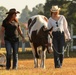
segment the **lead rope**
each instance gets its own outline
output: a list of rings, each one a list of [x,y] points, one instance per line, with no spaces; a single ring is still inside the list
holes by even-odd
[[[54,46],[53,45],[53,49],[56,53],[60,55],[61,54],[63,54],[63,52],[58,52]],[[64,49],[65,50],[64,53],[70,44],[68,42],[66,46]]]

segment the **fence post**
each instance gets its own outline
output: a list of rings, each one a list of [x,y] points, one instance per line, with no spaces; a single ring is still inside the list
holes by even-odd
[[[73,51],[73,24],[71,24],[71,51]]]
[[[22,42],[22,52],[26,51],[25,50],[25,43]],[[23,27],[22,30],[24,36],[25,38],[25,29]]]
[[[0,50],[1,48],[1,38],[0,40]]]
[[[67,47],[67,57],[69,57],[69,44]]]

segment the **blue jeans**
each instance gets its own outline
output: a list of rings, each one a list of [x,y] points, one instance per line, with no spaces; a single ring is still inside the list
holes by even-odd
[[[5,40],[5,44],[6,52],[6,68],[10,68],[11,66],[11,61],[12,49],[13,51],[13,68],[17,68],[18,66],[18,51],[19,45],[19,41],[17,42],[13,42],[13,43],[9,41]]]
[[[53,51],[54,55],[54,59],[55,69],[57,67],[61,67],[63,62],[64,54],[64,47],[65,43],[64,32],[60,33],[61,32],[54,32],[52,33],[53,35],[53,41],[54,53]],[[58,53],[57,54],[57,52],[58,52]],[[59,54],[60,53],[62,54]]]

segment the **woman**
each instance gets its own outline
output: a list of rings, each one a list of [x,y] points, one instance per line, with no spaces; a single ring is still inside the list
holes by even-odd
[[[16,16],[18,13],[20,13],[19,11],[16,11],[16,9],[13,8],[13,9],[10,9],[9,12],[5,13],[8,14],[7,17],[3,20],[2,27],[1,27],[2,44],[4,44],[5,43],[5,48],[6,48],[6,69],[9,70],[11,66],[11,52],[12,52],[11,47],[13,49],[13,65],[12,65],[12,69],[17,69],[18,66],[18,48],[19,48],[19,34],[20,34],[20,36],[22,37],[23,42],[25,42],[25,38],[24,37],[20,27],[17,19]],[[18,33],[20,33],[18,34]]]
[[[51,10],[50,8],[51,13],[51,17],[49,19],[48,24],[48,28],[54,27],[53,28],[52,32],[53,38],[53,42],[54,56],[54,60],[55,68],[60,68],[62,66],[64,54],[64,50],[65,40],[65,36],[63,35],[67,35],[67,40],[70,40],[71,39],[70,34],[68,30],[68,25],[65,17],[64,16],[59,14],[60,10],[60,8],[56,5],[54,6],[52,6]]]

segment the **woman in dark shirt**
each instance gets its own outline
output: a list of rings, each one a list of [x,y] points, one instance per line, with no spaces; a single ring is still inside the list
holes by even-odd
[[[13,62],[12,69],[17,69],[18,65],[18,55],[19,41],[19,37],[18,37],[20,33],[21,38],[22,36],[22,41],[25,42],[25,39],[22,32],[17,19],[16,16],[16,15],[21,12],[17,11],[15,10],[17,9],[12,8],[14,9],[10,9],[9,12],[5,13],[8,14],[7,16],[3,21],[1,29],[2,43],[3,44],[5,44],[6,52],[6,69],[9,70],[11,66],[11,51],[12,53],[11,47],[13,50]]]

